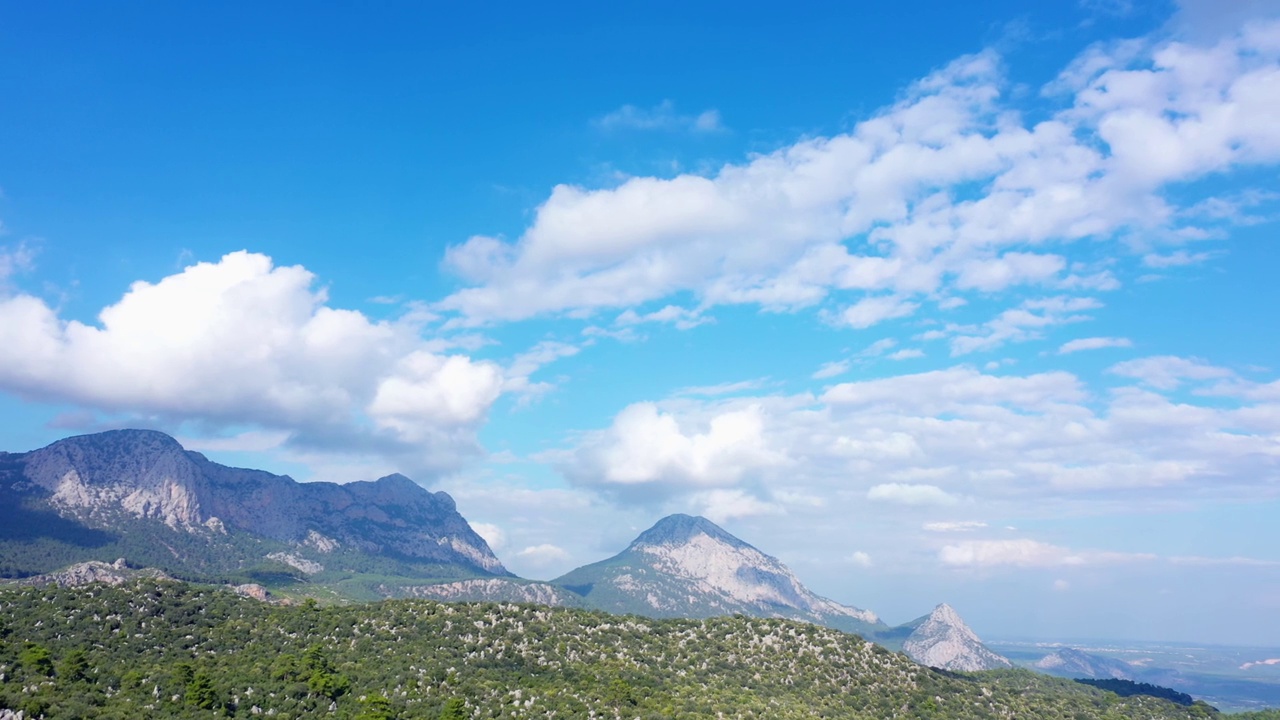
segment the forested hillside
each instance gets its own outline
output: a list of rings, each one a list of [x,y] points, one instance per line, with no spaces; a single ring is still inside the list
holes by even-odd
[[[802,622],[735,617],[700,620],[655,620],[585,611],[510,604],[444,604],[421,599],[348,606],[272,605],[241,598],[227,591],[162,580],[143,580],[117,587],[96,584],[75,588],[8,588],[0,591],[0,704],[50,718],[297,717],[373,718],[705,718],[1190,718],[1216,715],[1208,706],[1181,707],[1152,697],[1122,698],[1101,690],[1024,671],[964,675],[928,669],[852,635]]]

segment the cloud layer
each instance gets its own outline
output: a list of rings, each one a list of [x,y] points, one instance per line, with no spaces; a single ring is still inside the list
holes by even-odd
[[[699,400],[686,397],[633,405],[620,412],[609,429],[584,434],[575,448],[559,456],[565,475],[579,485],[658,500],[685,497],[694,505],[709,486],[733,495],[738,516],[775,512],[803,498],[855,498],[916,512],[974,501],[989,510],[996,505],[1048,497],[1103,504],[1140,490],[1149,501],[1238,496],[1266,488],[1280,475],[1280,453],[1273,440],[1280,431],[1280,397],[1272,393],[1275,384],[1250,381],[1229,370],[1176,359],[1155,357],[1119,363],[1111,370],[1155,387],[1127,385],[1097,394],[1074,374],[1060,371],[1022,375],[984,373],[968,366],[833,385],[821,395],[773,395]],[[1180,401],[1155,390],[1172,390],[1168,367],[1177,368],[1203,402]],[[982,528],[982,521],[933,521],[924,528],[935,531]]]
[[[1021,286],[1098,291],[1118,286],[1110,269],[1071,264],[1055,249],[1084,238],[1118,238],[1148,249],[1206,236],[1207,230],[1168,197],[1165,188],[1213,173],[1280,159],[1280,67],[1280,22],[1258,22],[1208,45],[1140,40],[1093,46],[1043,90],[1058,109],[1034,122],[1013,110],[999,57],[991,51],[961,58],[913,85],[901,100],[842,135],[809,139],[705,175],[635,177],[606,190],[558,185],[515,243],[479,236],[448,250],[445,264],[470,285],[438,304],[468,324],[636,306],[690,291],[701,308],[734,303],[781,311],[832,301],[831,321],[857,329],[915,313],[924,302],[950,303],[952,293],[997,293]],[[665,113],[631,110],[616,115],[634,124]],[[1199,257],[1179,249],[1180,256],[1147,252],[1148,258]],[[960,353],[991,346],[962,343]]]

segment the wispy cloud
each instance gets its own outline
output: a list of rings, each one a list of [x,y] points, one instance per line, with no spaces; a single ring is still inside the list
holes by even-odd
[[[1042,337],[1045,329],[1058,325],[1082,322],[1091,318],[1083,312],[1102,307],[1102,303],[1094,298],[1057,296],[1022,302],[1020,307],[1003,311],[994,318],[978,326],[949,325],[946,331],[953,335],[951,342],[951,355],[956,356],[995,349],[1012,342],[1024,342]]]
[[[1073,566],[1154,560],[1156,555],[1141,553],[1126,553],[1091,550],[1078,551],[1063,547],[1028,539],[1009,540],[975,540],[944,546],[937,557],[943,564],[962,567],[991,567],[1004,566],[1027,567],[1048,567]]]
[[[0,246],[0,291],[5,290],[11,278],[17,274],[30,271],[34,268],[35,248],[25,242],[20,242],[13,246]],[[0,225],[0,233],[4,226]]]
[[[759,389],[765,386],[767,378],[759,378],[752,380],[729,382],[703,386],[693,386],[682,388],[673,393],[678,396],[694,396],[715,397],[738,394]]]
[[[658,310],[643,314],[638,313],[633,310],[629,309],[620,314],[615,320],[615,325],[622,327],[627,327],[649,323],[670,324],[681,330],[687,330],[709,322],[713,322],[713,319],[702,314],[700,310],[686,308],[674,305],[668,305]]]
[[[1118,552],[1092,549],[1078,550],[1024,538],[1008,540],[973,540],[944,546],[938,553],[938,560],[946,565],[968,567],[996,567],[1003,566],[1031,568],[1096,565],[1136,562],[1160,562],[1176,565],[1212,567],[1280,568],[1280,561],[1235,556],[1231,557],[1175,556],[1166,557],[1153,553]]]
[[[827,362],[811,375],[811,379],[827,379],[841,375],[849,371],[852,366],[852,361],[846,359],[844,360]]]
[[[900,297],[892,296],[876,296],[865,298],[831,315],[830,318],[833,323],[855,329],[864,329],[888,320],[909,316],[920,307],[919,303],[912,302]]]
[[[932,532],[965,532],[983,529],[987,527],[987,523],[979,521],[938,521],[926,523],[922,526],[924,530]]]
[[[1091,337],[1071,340],[1061,345],[1058,350],[1058,354],[1068,354],[1077,352],[1110,348],[1129,348],[1133,346],[1132,341],[1126,338],[1106,337]]]
[[[595,119],[592,124],[603,130],[641,130],[686,131],[697,133],[719,132],[725,130],[719,110],[709,109],[696,114],[682,114],[677,111],[674,103],[669,99],[647,108],[628,104]]]
[[[1108,369],[1109,373],[1136,379],[1149,386],[1161,390],[1175,390],[1187,380],[1197,381],[1233,378],[1236,374],[1227,368],[1214,366],[1198,359],[1173,356],[1154,356],[1117,363]]]
[[[1150,253],[1143,256],[1142,261],[1145,266],[1158,269],[1163,269],[1193,265],[1202,263],[1212,259],[1213,253],[1203,252],[1192,253],[1185,250],[1178,250],[1168,254]]]
[[[867,493],[868,500],[914,506],[935,505],[949,505],[958,502],[955,497],[938,487],[933,485],[919,484],[888,483],[872,486]]]
[[[516,554],[519,558],[534,566],[546,566],[565,561],[570,557],[568,552],[561,547],[548,543],[525,547]]]
[[[1247,567],[1262,568],[1267,567],[1280,568],[1280,560],[1271,560],[1237,556],[1225,557],[1181,556],[1168,558],[1171,563],[1178,565],[1236,567]]]

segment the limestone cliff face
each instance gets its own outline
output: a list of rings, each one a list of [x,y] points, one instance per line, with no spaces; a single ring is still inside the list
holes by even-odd
[[[903,651],[914,660],[924,665],[955,671],[977,671],[1013,667],[1010,661],[986,648],[953,608],[945,604],[940,604],[920,623],[903,644]]]
[[[28,481],[47,491],[52,506],[80,515],[99,516],[120,511],[141,518],[158,520],[172,528],[192,529],[210,519],[202,509],[199,491],[201,484],[197,469],[177,442],[163,433],[144,431],[116,431],[64,440],[26,455],[24,474]]]
[[[432,493],[400,474],[373,481],[345,484],[303,483],[262,471],[228,467],[211,462],[201,454],[184,450],[176,440],[158,431],[120,430],[69,438],[30,453],[5,455],[0,481],[11,492],[37,497],[64,516],[75,518],[93,527],[110,529],[122,518],[156,521],[176,531],[214,536],[238,532],[326,554],[348,549],[389,558],[446,565],[487,574],[508,575],[486,543],[457,511],[453,499],[443,492]]]
[[[636,538],[627,549],[615,557],[577,569],[552,582],[583,594],[589,606],[615,612],[629,612],[658,617],[701,617],[739,613],[760,617],[788,617],[858,632],[880,624],[874,613],[834,602],[807,589],[785,564],[740,540],[705,518],[674,514],[662,520]]]

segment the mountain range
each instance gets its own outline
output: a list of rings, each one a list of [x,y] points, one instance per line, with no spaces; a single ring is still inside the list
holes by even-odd
[[[702,618],[731,615],[801,620],[861,635],[933,667],[964,671],[1011,667],[1009,661],[986,648],[952,608],[944,604],[925,617],[891,628],[874,613],[815,595],[782,563],[704,518],[678,514],[661,519],[616,556],[579,568],[547,583],[512,576],[443,492],[431,492],[400,474],[346,485],[297,482],[286,476],[219,465],[156,430],[118,430],[69,438],[28,453],[0,453],[0,577],[27,578],[78,563],[112,561],[115,574],[129,566],[153,568],[179,578],[243,585],[261,583],[276,591],[364,599],[414,597],[456,601],[511,601],[586,608],[658,618]],[[105,565],[81,565],[72,576],[105,577]]]
[[[5,549],[0,558],[0,574],[12,577],[44,572],[68,561],[126,559],[130,562],[154,566],[180,577],[315,575],[328,569],[348,573],[382,573],[405,577],[431,578],[510,575],[488,546],[459,513],[447,493],[432,493],[400,474],[350,484],[302,483],[263,471],[226,467],[182,447],[175,439],[156,431],[119,430],[69,438],[28,453],[0,453],[0,537]]]

